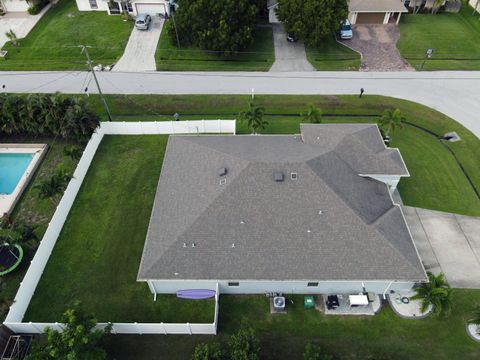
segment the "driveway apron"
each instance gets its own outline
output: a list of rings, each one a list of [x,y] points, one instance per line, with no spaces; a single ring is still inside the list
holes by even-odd
[[[303,42],[299,41],[292,43],[288,42],[286,38],[286,33],[282,24],[272,24],[273,30],[275,54],[275,61],[270,70],[272,72],[280,72],[293,71],[297,72],[310,71],[315,71],[314,67],[309,63],[306,57],[305,47]]]
[[[135,29],[133,29],[123,55],[115,65],[112,71],[123,72],[135,72],[156,71],[155,53],[164,23],[164,19],[157,17],[152,17],[152,22],[148,31]]]
[[[463,288],[480,288],[480,218],[442,212],[418,208],[403,206],[403,210],[413,238],[418,251],[426,270],[436,274],[443,272],[452,287]]]
[[[400,33],[398,25],[392,24],[385,25],[353,25],[353,38],[349,40],[341,40],[345,45],[361,53],[362,55],[362,63],[359,71],[415,71],[401,56],[396,46]]]

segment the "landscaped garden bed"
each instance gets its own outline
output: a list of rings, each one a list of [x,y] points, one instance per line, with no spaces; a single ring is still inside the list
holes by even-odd
[[[0,70],[64,70],[69,69],[86,70],[86,57],[81,51],[80,45],[90,45],[89,52],[94,64],[110,65],[119,59],[123,52],[133,26],[133,22],[125,22],[116,16],[110,16],[103,12],[79,12],[76,3],[72,0],[61,0],[52,7],[31,31],[26,38],[18,40],[18,47],[8,43],[2,49],[8,51],[8,58],[0,63]]]
[[[423,70],[480,70],[480,14],[472,15],[474,9],[463,0],[463,6],[459,13],[415,14],[409,14],[401,17],[400,26],[401,36],[397,46],[402,56],[414,67],[418,69],[425,60],[427,48],[434,49],[433,56],[425,62]]]

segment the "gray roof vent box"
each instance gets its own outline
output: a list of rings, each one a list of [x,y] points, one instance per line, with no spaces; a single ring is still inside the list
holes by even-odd
[[[284,180],[284,174],[281,172],[274,172],[274,180],[277,182],[283,182]]]
[[[228,171],[226,167],[223,167],[218,170],[218,175],[221,177],[226,176]]]

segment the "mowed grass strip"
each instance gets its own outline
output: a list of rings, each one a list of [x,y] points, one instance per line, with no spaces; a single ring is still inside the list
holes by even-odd
[[[430,317],[420,320],[408,320],[398,317],[386,304],[376,316],[325,316],[314,310],[303,309],[303,295],[287,295],[288,314],[284,315],[270,315],[268,301],[264,296],[232,296],[224,295],[220,297],[219,335],[215,337],[203,336],[186,336],[118,335],[110,337],[108,347],[110,359],[166,359],[171,360],[190,359],[196,344],[203,342],[218,342],[226,343],[229,335],[236,332],[241,323],[245,323],[254,328],[260,341],[260,358],[265,360],[290,359],[301,359],[307,342],[313,341],[319,344],[325,353],[335,355],[335,359],[390,359],[407,360],[411,359],[428,360],[432,359],[445,360],[454,359],[471,360],[480,358],[480,346],[467,336],[465,329],[466,319],[470,319],[472,309],[480,300],[480,290],[455,289],[453,296],[453,312],[447,317]]]
[[[86,11],[79,12],[75,0],[59,0],[43,17],[25,38],[19,40],[19,46],[14,46],[8,42],[2,49],[8,51],[6,60],[0,61],[0,70],[87,70],[85,54],[81,53],[80,45],[88,45],[90,56],[95,64],[101,63],[105,65],[109,65],[117,61],[123,53],[131,31],[133,27],[133,22],[123,22],[119,16],[109,16],[106,12]]]
[[[140,261],[168,136],[105,136],[92,163],[51,256],[25,316],[25,321],[42,322],[60,321],[61,315],[73,301],[80,300],[87,311],[94,313],[99,322],[193,322],[212,323],[214,314],[214,300],[190,301],[178,299],[173,295],[161,295],[154,301],[146,283],[136,281]]]
[[[417,69],[425,59],[426,50],[430,48],[434,49],[433,57],[425,62],[424,70],[480,70],[480,14],[472,15],[473,8],[463,1],[462,8],[459,13],[419,14],[408,14],[401,17],[400,26],[401,36],[397,44],[400,54]]]
[[[268,123],[265,133],[285,133],[290,134],[299,132],[299,124],[302,120],[299,115],[311,103],[323,110],[325,122],[377,122],[384,110],[399,108],[409,123],[420,126],[441,136],[450,131],[456,131],[462,140],[454,143],[443,142],[451,149],[462,164],[475,186],[480,190],[480,141],[474,134],[457,122],[443,114],[428,107],[409,101],[380,96],[366,96],[362,97],[343,95],[338,96],[268,95],[255,95],[255,102],[265,107]],[[399,147],[412,177],[402,179],[399,188],[404,204],[443,211],[476,216],[480,216],[480,201],[454,158],[435,136],[430,135],[410,125],[406,124],[393,134],[392,146]],[[240,111],[244,110],[251,97],[239,95],[215,95],[139,96],[110,95],[108,100],[114,112],[114,119],[120,121],[146,121],[173,120],[172,114],[179,111],[181,120],[192,119],[235,119]],[[103,113],[98,97],[90,96],[89,100],[93,108]],[[237,132],[242,133],[248,132],[244,123],[237,123]]]
[[[306,53],[308,61],[314,66],[316,70],[323,71],[351,71],[358,70],[361,62],[360,54],[337,42],[334,37],[327,39],[319,46],[314,48],[306,46]]]
[[[216,52],[203,50],[192,46],[188,47],[182,45],[178,48],[176,42],[171,39],[169,32],[172,25],[172,21],[167,21],[164,25],[155,56],[157,65],[157,70],[168,71],[268,71],[272,65],[275,59],[273,43],[273,34],[271,26],[256,26],[254,33],[254,43],[247,49],[235,55],[226,57]]]

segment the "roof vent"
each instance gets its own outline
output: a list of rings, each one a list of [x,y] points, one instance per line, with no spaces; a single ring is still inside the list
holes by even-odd
[[[307,229],[307,233],[311,233],[311,229]]]
[[[284,174],[281,172],[274,172],[274,180],[277,182],[283,182],[284,180]]]
[[[184,249],[185,247],[186,249],[187,245],[184,241],[183,246]]]
[[[192,243],[191,247],[192,245],[192,248],[196,247],[196,244],[194,243]]]
[[[227,180],[226,178],[222,178],[220,181],[220,185],[225,185]]]
[[[321,211],[320,209],[318,212],[319,215],[322,215],[323,213],[322,209]]]
[[[235,248],[235,243],[232,243],[231,247],[234,248]]]
[[[228,171],[226,167],[223,167],[218,170],[218,174],[220,177],[225,176],[226,176]]]
[[[291,175],[291,180],[297,180],[298,176],[297,173],[293,172],[289,175]]]

